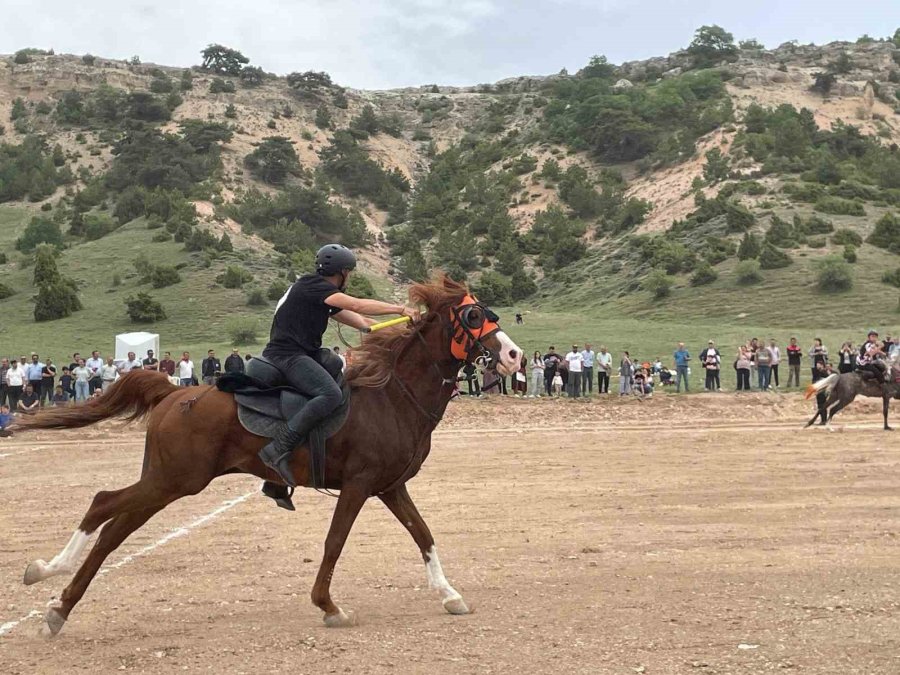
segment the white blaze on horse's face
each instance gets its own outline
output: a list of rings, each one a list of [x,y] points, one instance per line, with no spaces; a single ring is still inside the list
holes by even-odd
[[[520,348],[513,342],[505,332],[501,330],[494,335],[500,344],[499,351],[499,363],[496,370],[502,375],[507,376],[513,375],[519,369],[522,352]]]

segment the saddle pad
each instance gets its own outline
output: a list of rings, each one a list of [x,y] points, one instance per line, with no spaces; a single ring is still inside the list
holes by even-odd
[[[242,426],[251,433],[266,438],[273,438],[279,426],[283,425],[285,420],[297,413],[309,399],[293,391],[281,391],[270,395],[235,395],[235,400],[238,405],[238,418]],[[350,399],[350,386],[346,383],[342,383],[342,401],[338,408],[320,426],[326,438],[333,436],[344,424],[348,416]]]

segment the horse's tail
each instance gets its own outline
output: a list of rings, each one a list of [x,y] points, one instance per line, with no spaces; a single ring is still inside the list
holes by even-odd
[[[821,379],[814,383],[808,386],[805,392],[805,398],[809,399],[824,390],[830,390],[837,382],[840,376],[839,374],[835,373],[825,378]]]
[[[134,370],[124,375],[98,398],[92,398],[86,404],[75,407],[53,408],[43,410],[32,416],[20,415],[11,429],[15,431],[25,431],[37,429],[70,428],[84,427],[109,418],[120,417],[129,422],[142,418],[150,413],[155,406],[172,393],[178,390],[164,375],[152,371]]]

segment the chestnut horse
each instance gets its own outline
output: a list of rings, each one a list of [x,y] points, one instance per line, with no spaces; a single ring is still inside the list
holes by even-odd
[[[340,491],[324,547],[324,554],[311,594],[328,626],[350,625],[351,619],[330,597],[330,583],[333,571],[354,521],[367,499],[376,495],[412,535],[424,558],[429,585],[440,592],[445,610],[452,614],[467,614],[466,602],[444,577],[431,533],[404,486],[417,472],[430,451],[431,437],[452,395],[461,361],[488,358],[506,375],[518,369],[521,351],[499,328],[494,314],[455,282],[441,276],[430,283],[413,285],[408,296],[429,310],[415,326],[400,326],[367,335],[347,376],[354,390],[347,422],[327,443],[326,486]],[[129,422],[149,415],[142,472],[138,482],[119,490],[98,492],[66,547],[48,563],[38,559],[27,566],[25,584],[76,571],[59,600],[47,610],[43,632],[51,636],[58,633],[109,554],[160,510],[180,498],[201,492],[214,478],[231,473],[247,473],[269,480],[277,480],[256,455],[268,440],[245,431],[238,420],[233,396],[211,387],[177,388],[161,375],[146,370],[127,373],[101,397],[77,408],[47,410],[18,424],[21,430],[83,427],[111,417],[124,417]],[[308,484],[308,451],[302,447],[294,454],[294,475],[299,485]],[[97,542],[77,571],[76,566],[91,537],[102,526]]]

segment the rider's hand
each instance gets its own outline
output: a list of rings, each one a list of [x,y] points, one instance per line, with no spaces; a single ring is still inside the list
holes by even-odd
[[[421,314],[418,308],[405,306],[402,309],[401,315],[404,316],[410,317],[413,323],[418,322],[421,318]]]

